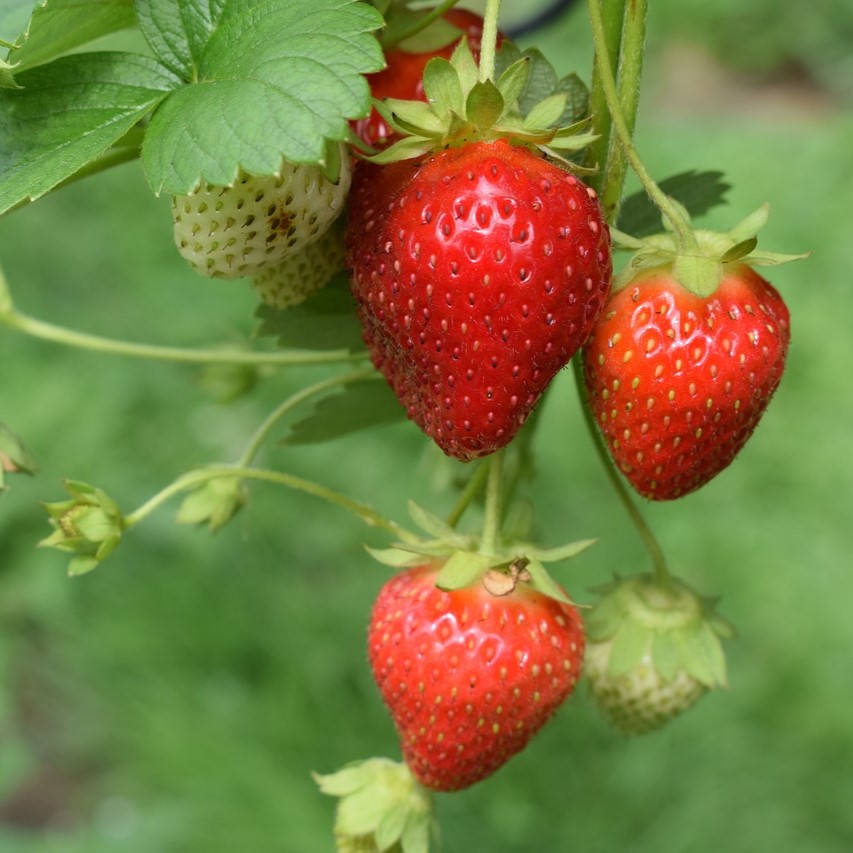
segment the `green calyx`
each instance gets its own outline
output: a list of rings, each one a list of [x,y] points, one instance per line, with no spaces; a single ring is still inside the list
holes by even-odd
[[[734,638],[734,627],[715,611],[716,600],[702,597],[680,580],[674,578],[664,587],[651,575],[644,574],[618,579],[599,590],[601,597],[584,620],[588,639],[592,643],[610,643],[611,647],[607,675],[617,678],[633,670],[646,656],[650,656],[652,663],[663,681],[672,682],[682,670],[709,689],[727,685],[726,662],[721,640]]]
[[[69,575],[77,575],[89,572],[114,551],[121,539],[125,526],[125,520],[117,504],[102,490],[84,482],[68,480],[64,485],[71,496],[69,500],[43,504],[55,529],[53,534],[39,542],[40,547],[50,547],[73,554],[68,569]]]
[[[542,594],[568,604],[574,603],[546,569],[545,564],[575,557],[594,545],[596,540],[581,540],[553,548],[543,548],[527,542],[500,542],[484,551],[480,537],[460,533],[437,517],[411,502],[409,508],[413,520],[430,538],[417,542],[396,543],[387,549],[367,549],[380,562],[398,570],[433,563],[441,566],[436,581],[437,586],[446,591],[458,590],[481,582],[491,594],[497,596],[509,594],[519,584],[526,584]]]
[[[687,290],[706,299],[718,289],[728,265],[774,266],[805,258],[808,254],[782,254],[757,250],[757,234],[769,219],[769,205],[765,204],[728,231],[720,232],[689,228],[689,213],[671,197],[669,202],[683,214],[689,236],[689,245],[685,245],[683,230],[675,231],[665,216],[663,222],[667,231],[640,239],[611,228],[614,248],[633,252],[633,256],[613,281],[613,293],[627,287],[639,276],[651,270],[664,267],[670,269],[674,278]]]
[[[427,102],[389,99],[375,105],[387,123],[403,137],[385,150],[369,158],[374,163],[389,163],[420,156],[428,152],[473,142],[506,139],[514,143],[538,149],[550,156],[568,163],[567,153],[580,151],[594,140],[594,134],[588,132],[589,119],[578,115],[579,108],[586,110],[586,103],[578,87],[584,88],[574,75],[557,82],[553,69],[553,92],[543,88],[541,70],[533,80],[532,71],[546,61],[536,52],[519,53],[515,48],[507,47],[509,57],[517,57],[493,80],[480,80],[478,68],[467,42],[462,40],[449,61],[437,56],[427,63],[422,80]]]
[[[430,793],[416,781],[406,765],[383,758],[375,758],[351,764],[333,774],[325,775],[314,774],[314,778],[323,793],[338,798],[334,830],[338,853],[428,853],[431,839],[436,833]]]

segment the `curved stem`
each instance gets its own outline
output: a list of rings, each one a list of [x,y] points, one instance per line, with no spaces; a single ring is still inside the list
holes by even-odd
[[[598,0],[588,0],[589,13],[595,47],[595,58],[602,94],[605,100],[613,125],[628,161],[649,196],[670,223],[678,240],[680,249],[688,251],[697,248],[696,239],[691,230],[690,225],[678,208],[660,188],[648,172],[639,157],[632,143],[631,132],[623,113],[612,68],[609,61],[607,49],[607,37]]]
[[[335,387],[358,381],[380,378],[380,374],[371,369],[357,371],[333,377],[304,388],[284,401],[275,409],[271,413],[258,428],[249,441],[243,453],[236,464],[240,467],[245,467],[249,466],[257,454],[261,446],[277,422],[304,402],[312,397],[319,395]]]
[[[282,472],[263,469],[224,465],[214,465],[186,472],[123,519],[127,529],[140,522],[172,497],[214,479],[223,478],[238,478],[242,480],[256,480],[274,483],[321,498],[358,516],[370,526],[383,529],[398,539],[407,542],[419,542],[417,536],[368,506],[316,483]]]
[[[447,523],[450,527],[455,528],[467,509],[482,489],[490,468],[489,463],[481,463],[469,479],[456,504],[447,519]]]
[[[482,83],[494,77],[496,51],[501,0],[487,0],[484,19],[479,66],[479,79]]]
[[[490,457],[487,464],[488,470],[488,479],[486,489],[486,500],[484,524],[481,539],[480,554],[491,555],[497,553],[498,549],[503,505],[503,472],[504,450],[499,450]]]
[[[635,505],[622,478],[614,466],[597,425],[594,421],[588,401],[583,375],[583,369],[580,355],[576,355],[572,360],[573,369],[585,423],[595,446],[597,453],[610,482],[643,542],[652,560],[655,579],[662,586],[667,586],[671,580],[664,553],[655,535]]]
[[[135,343],[98,336],[69,329],[33,318],[14,309],[9,299],[4,300],[4,292],[0,287],[0,323],[30,336],[55,343],[102,353],[176,363],[245,365],[296,366],[343,363],[365,360],[367,352],[353,354],[343,350],[319,352],[272,352],[268,353],[209,348],[205,349],[195,349]]]

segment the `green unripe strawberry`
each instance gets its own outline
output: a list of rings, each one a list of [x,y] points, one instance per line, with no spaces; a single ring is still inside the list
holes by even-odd
[[[334,275],[342,270],[344,255],[342,231],[333,225],[320,238],[285,258],[281,263],[265,269],[252,278],[252,285],[261,302],[274,308],[281,310],[301,303],[313,293],[328,284]]]
[[[204,184],[188,195],[174,197],[172,204],[175,242],[181,254],[195,270],[206,276],[229,279],[251,276],[276,265],[321,237],[341,212],[349,189],[350,179],[350,162],[341,146],[339,174],[336,181],[330,180],[320,166],[298,165],[283,161],[278,176],[257,177],[241,172],[232,185],[223,187]]]
[[[608,587],[587,618],[587,645],[585,669],[590,696],[606,722],[623,735],[630,736],[654,732],[688,709],[709,690],[726,684],[725,659],[719,639],[733,636],[732,627],[713,611],[713,602],[702,598],[680,581],[671,578],[664,586],[649,574],[618,580]]]

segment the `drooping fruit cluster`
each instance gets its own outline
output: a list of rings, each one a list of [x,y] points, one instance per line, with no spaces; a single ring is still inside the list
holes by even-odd
[[[466,144],[419,159],[383,165],[360,164],[355,174],[347,232],[347,264],[365,336],[375,366],[383,373],[411,417],[447,454],[465,460],[490,454],[511,441],[558,370],[564,366],[587,337],[607,295],[610,277],[609,237],[595,193],[574,176],[527,149],[499,140]]]
[[[731,463],[756,428],[782,377],[790,339],[790,314],[779,292],[753,269],[754,264],[780,264],[803,256],[755,252],[755,234],[768,218],[764,207],[726,234],[696,230],[693,254],[677,247],[671,234],[628,243],[638,250],[629,266],[617,277],[609,300],[584,348],[584,373],[589,405],[615,463],[639,494],[653,500],[674,500],[703,486]]]
[[[650,575],[637,575],[617,580],[603,589],[601,596],[586,618],[587,641],[585,673],[590,695],[605,721],[624,736],[639,735],[657,730],[688,709],[707,691],[726,684],[726,663],[720,640],[734,636],[732,626],[714,611],[714,600],[702,598],[680,580],[669,577],[665,583]]]
[[[234,183],[228,186],[203,185],[188,195],[173,197],[172,206],[175,242],[181,254],[197,272],[210,277],[231,279],[254,275],[275,266],[321,237],[342,211],[350,187],[351,169],[347,152],[342,145],[337,151],[340,167],[336,180],[331,180],[319,166],[300,165],[283,161],[278,175],[263,177],[240,173]]]
[[[404,756],[415,777],[426,787],[441,791],[459,790],[482,780],[522,749],[571,693],[580,674],[585,639],[577,609],[521,584],[505,595],[493,595],[481,583],[447,592],[436,587],[438,565],[424,565],[399,573],[382,588],[374,605],[367,639],[371,669],[399,733]]]

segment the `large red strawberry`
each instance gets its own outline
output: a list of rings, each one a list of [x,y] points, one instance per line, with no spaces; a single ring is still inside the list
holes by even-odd
[[[446,592],[435,585],[439,565],[424,565],[407,570],[393,577],[381,590],[374,605],[368,636],[369,658],[373,674],[399,732],[404,756],[414,775],[428,788],[441,791],[461,790],[490,775],[525,746],[573,690],[579,675],[585,645],[580,616],[573,606],[543,595],[520,581],[507,595],[494,595],[480,583]]]
[[[355,172],[346,237],[347,265],[371,359],[389,382],[411,417],[447,454],[465,460],[493,453],[513,438],[558,370],[565,365],[587,337],[608,293],[611,266],[608,234],[595,193],[575,177],[530,149],[497,139],[444,150],[423,158],[385,165],[359,164]]]
[[[675,499],[702,486],[730,464],[755,429],[782,377],[790,336],[789,313],[779,293],[746,263],[725,263],[720,284],[709,296],[697,295],[678,282],[670,265],[641,272],[611,297],[584,351],[586,384],[591,408],[616,464],[640,494],[654,500]]]
[[[385,53],[386,68],[381,71],[367,76],[373,97],[378,100],[388,98],[425,100],[422,78],[426,64],[431,58],[438,57],[449,59],[460,39],[456,40],[436,50],[412,52],[395,47]],[[473,12],[462,9],[450,9],[441,16],[445,21],[460,30],[460,38],[466,38],[475,58],[479,56],[483,25],[483,17]],[[368,117],[351,122],[354,132],[371,147],[381,148],[397,137],[395,133],[374,107]]]

